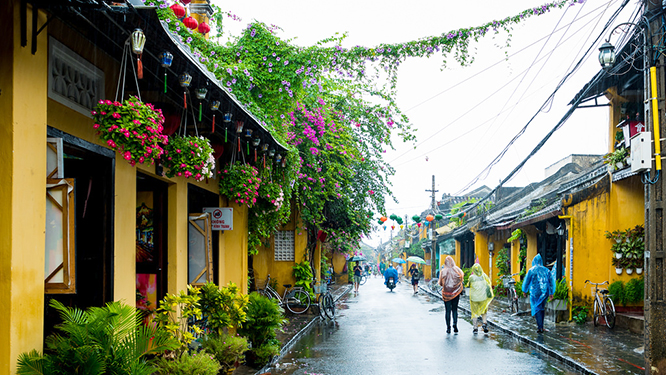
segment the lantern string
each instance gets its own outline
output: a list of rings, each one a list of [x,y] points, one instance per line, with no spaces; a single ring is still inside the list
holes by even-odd
[[[165,67],[164,80],[164,92],[166,95],[167,91],[167,71]]]
[[[126,80],[127,65],[127,61],[130,60],[130,64],[132,67],[137,90],[137,96],[140,102],[142,101],[138,82],[137,74],[137,70],[130,55],[131,46],[130,45],[130,38],[128,38],[125,43],[123,50],[123,53],[121,61],[120,71],[115,97],[115,101],[122,101],[124,98],[124,92]],[[118,95],[120,91],[120,98]]]
[[[215,131],[215,114],[213,114],[212,123],[212,131],[210,132],[214,133]]]

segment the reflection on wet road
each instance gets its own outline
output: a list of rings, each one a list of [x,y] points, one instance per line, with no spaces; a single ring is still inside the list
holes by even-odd
[[[470,322],[462,319],[458,320],[459,334],[446,334],[443,302],[426,295],[414,295],[410,285],[403,281],[392,293],[385,288],[381,279],[371,279],[360,290],[358,296],[351,293],[338,303],[338,316],[334,322],[321,322],[294,347],[290,353],[272,369],[271,374],[380,374],[384,375],[399,374],[569,374],[562,366],[525,346],[512,337],[496,332],[473,334]]]

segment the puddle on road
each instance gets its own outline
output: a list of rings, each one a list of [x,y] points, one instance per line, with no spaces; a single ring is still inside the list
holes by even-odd
[[[443,306],[442,306],[432,309],[429,310],[430,313],[442,313],[440,312],[445,311],[445,307]]]

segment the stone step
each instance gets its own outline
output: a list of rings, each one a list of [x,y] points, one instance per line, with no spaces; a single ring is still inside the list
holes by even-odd
[[[633,333],[642,335],[644,331],[644,317],[642,314],[632,313],[616,313],[616,327],[619,327],[627,329]]]

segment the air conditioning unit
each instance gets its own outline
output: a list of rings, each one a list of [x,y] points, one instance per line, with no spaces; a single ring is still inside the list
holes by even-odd
[[[651,169],[652,151],[651,153],[652,145],[651,146],[652,141],[651,132],[640,132],[631,138],[630,161],[632,172],[638,172]]]

